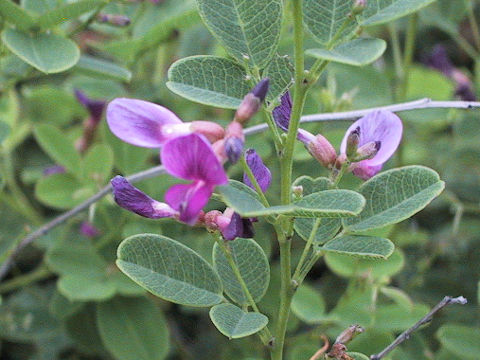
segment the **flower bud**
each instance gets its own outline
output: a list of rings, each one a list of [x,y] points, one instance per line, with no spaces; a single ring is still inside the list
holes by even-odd
[[[92,238],[97,236],[100,235],[100,231],[91,223],[87,221],[83,221],[80,226],[80,233],[85,236],[89,238]]]
[[[258,83],[251,92],[250,92],[245,96],[237,110],[235,116],[235,121],[243,124],[250,120],[258,111],[267,94],[269,86],[269,79],[265,78]]]
[[[239,160],[242,155],[243,152],[244,142],[243,140],[237,137],[230,137],[225,140],[225,152],[229,161],[233,164],[234,164]]]
[[[363,145],[358,148],[357,153],[353,160],[354,161],[359,161],[369,159],[371,159],[377,154],[381,147],[381,141],[372,141],[365,144]]]
[[[317,135],[313,141],[309,143],[308,148],[309,151],[316,160],[324,167],[331,168],[334,164],[336,160],[337,156],[335,149],[327,139],[321,135]]]
[[[219,230],[219,226],[217,223],[217,218],[223,214],[219,211],[217,210],[213,210],[206,213],[205,213],[204,217],[204,221],[206,229],[210,232],[213,232]]]
[[[292,186],[292,192],[295,197],[296,198],[298,199],[302,197],[303,195],[303,186],[299,185],[297,186]]]
[[[350,159],[356,155],[359,142],[360,138],[360,127],[358,127],[352,131],[348,136],[347,139],[346,154],[348,159]]]
[[[193,121],[190,127],[191,131],[197,133],[204,135],[211,143],[213,143],[223,138],[225,134],[223,127],[213,122],[207,121]]]
[[[121,15],[115,15],[111,14],[99,13],[97,16],[97,21],[101,23],[106,23],[110,25],[122,27],[127,26],[130,24],[131,20],[127,16]]]
[[[357,335],[364,332],[365,329],[359,325],[351,325],[346,329],[336,338],[335,343],[336,344],[346,344],[352,340]]]
[[[367,1],[365,0],[354,0],[354,3],[352,9],[352,13],[353,15],[357,15],[363,12],[367,5]]]

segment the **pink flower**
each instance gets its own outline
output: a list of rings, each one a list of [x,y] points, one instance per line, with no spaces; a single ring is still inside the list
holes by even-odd
[[[165,195],[165,203],[158,202],[131,185],[126,179],[117,176],[112,181],[114,196],[117,204],[144,217],[153,218],[174,217],[190,225],[195,225],[203,208],[207,203],[216,185],[227,185],[228,179],[222,166],[209,143],[204,136],[196,134],[178,136],[165,142],[161,154],[161,160],[167,172],[171,175],[181,179],[193,181],[188,184],[177,184],[168,189]]]

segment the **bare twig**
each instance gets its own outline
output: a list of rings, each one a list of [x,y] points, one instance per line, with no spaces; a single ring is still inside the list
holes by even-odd
[[[444,307],[451,304],[459,304],[463,305],[467,303],[467,299],[462,296],[457,297],[453,298],[449,296],[445,296],[443,300],[438,303],[432,310],[419,321],[414,325],[410,328],[397,337],[394,341],[378,354],[372,355],[370,357],[371,360],[380,360],[385,356],[391,351],[410,337],[412,333],[424,324],[430,322],[435,314]]]
[[[355,119],[375,110],[388,110],[394,112],[433,108],[454,108],[465,109],[480,108],[480,102],[452,101],[433,101],[427,97],[419,100],[391,105],[366,109],[343,112],[308,115],[301,118],[301,123]],[[20,251],[38,238],[44,235],[57,226],[86,209],[91,205],[110,193],[111,189],[110,184],[81,204],[65,213],[55,218],[50,222],[44,225],[20,241],[16,248],[15,247],[0,268],[0,281],[7,274],[13,262],[13,258],[17,256]],[[153,177],[164,173],[163,166],[158,166],[148,170],[126,177],[130,182],[134,182]],[[268,128],[268,124],[260,124],[245,129],[244,134],[248,136],[262,132]]]

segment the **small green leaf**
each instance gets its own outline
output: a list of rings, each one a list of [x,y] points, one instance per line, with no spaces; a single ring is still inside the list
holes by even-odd
[[[214,35],[229,52],[238,60],[242,63],[245,62],[244,55],[248,56],[252,64],[262,70],[274,55],[279,42],[282,19],[282,0],[259,0],[253,1],[231,0],[224,0],[220,3],[214,0],[197,0],[199,10],[204,22]]]
[[[5,29],[2,34],[2,39],[5,44],[13,53],[32,66],[45,73],[56,73],[64,71],[72,67],[78,62],[80,55],[79,47],[71,40],[52,33],[42,33],[32,34],[13,29]]]
[[[363,26],[371,26],[386,23],[415,12],[435,1],[436,0],[378,0],[374,1],[368,1],[366,8],[359,17],[360,19],[359,23]]]
[[[169,351],[169,333],[166,321],[160,309],[150,300],[146,298],[125,298],[117,297],[107,302],[102,302],[97,304],[97,322],[100,335],[105,346],[117,360],[129,360],[133,359],[144,360],[160,360],[165,359]]]
[[[304,22],[307,28],[317,41],[323,44],[327,44],[334,39],[335,35],[342,27],[351,11],[353,4],[353,0],[324,0],[320,1],[316,0],[304,0],[303,13],[304,11]],[[342,32],[338,39],[340,40],[350,35],[355,28],[356,24],[352,21]]]
[[[368,276],[374,279],[384,279],[394,275],[402,269],[404,264],[404,256],[400,249],[397,248],[388,259],[374,258],[367,258],[355,257],[343,254],[330,252],[325,255],[325,260],[329,268],[335,273],[340,276],[350,278],[352,277],[359,278]]]
[[[35,19],[23,8],[19,6],[11,0],[0,0],[0,14],[6,21],[11,23],[15,25],[18,29],[23,30],[29,30],[36,25]]]
[[[55,174],[40,179],[35,186],[35,196],[42,202],[47,205],[60,209],[69,209],[79,204],[93,194],[91,189],[87,187],[82,187],[83,185],[76,180],[72,175],[63,173]]]
[[[227,243],[231,250],[232,255],[243,279],[247,286],[255,302],[261,301],[268,288],[270,279],[270,271],[268,259],[260,246],[252,239],[237,238],[236,240]],[[213,250],[213,261],[214,267],[221,279],[226,293],[229,297],[240,305],[247,305],[249,302],[245,295],[241,286],[221,248],[215,243]]]
[[[270,79],[269,86],[269,90],[266,97],[268,101],[274,101],[286,92],[293,83],[294,79],[294,70],[293,66],[287,56],[282,56],[276,55],[270,62],[265,69],[262,75],[262,77]]]
[[[324,321],[326,316],[325,312],[326,304],[321,294],[308,284],[303,283],[296,291],[292,301],[291,310],[301,320],[309,324],[315,324]]]
[[[478,355],[480,352],[480,334],[477,327],[469,327],[462,325],[457,325],[450,324],[442,326],[437,332],[436,336],[443,346],[452,353],[464,359],[472,359],[470,360],[478,359]]]
[[[204,104],[221,108],[236,109],[240,104],[243,98],[250,90],[250,86],[246,79],[247,79],[245,70],[234,62],[228,59],[212,56],[192,56],[177,61],[169,68],[167,87],[173,92],[190,100]]]
[[[113,167],[113,152],[107,145],[103,144],[97,144],[90,148],[86,154],[83,163],[83,167],[84,179],[94,181],[95,183],[103,185],[110,177]]]
[[[436,197],[444,190],[444,182],[439,179],[439,175],[434,171],[428,168],[420,166],[408,166],[402,168],[394,169],[381,173],[367,181],[360,187],[359,192],[364,196],[367,201],[364,211],[359,216],[349,219],[344,219],[344,226],[349,231],[363,231],[397,223],[410,217],[424,208]]]
[[[82,179],[81,159],[79,154],[70,140],[62,133],[60,129],[48,124],[41,124],[35,127],[34,132],[37,141],[44,151],[54,160],[60,165],[63,165],[71,174],[76,175],[78,179]]]
[[[204,307],[215,305],[222,301],[222,287],[220,279],[214,270],[207,262],[191,249],[176,241],[163,236],[151,234],[141,234],[127,238],[120,244],[117,254],[117,265],[124,273],[137,283],[155,295],[169,301],[185,305]]]
[[[64,22],[75,19],[82,15],[82,14],[96,10],[97,7],[106,2],[103,0],[80,0],[75,2],[62,5],[46,12],[41,15],[38,20],[38,24],[41,28],[43,30],[49,29]]]
[[[370,236],[363,236],[347,235],[331,240],[321,247],[317,248],[318,251],[330,252],[360,257],[375,258],[381,258],[386,259],[394,252],[394,245],[390,240],[378,237]]]
[[[243,184],[232,179],[227,186],[222,186],[218,188],[223,197],[224,202],[230,207],[244,217],[251,217],[277,215],[281,214],[285,215],[301,217],[309,217],[314,218],[319,217],[336,218],[357,215],[363,208],[365,201],[361,195],[353,191],[347,190],[327,190],[311,194],[292,204],[283,206],[275,206],[267,208],[260,203],[256,194],[250,188]]]
[[[74,274],[64,275],[58,280],[57,285],[59,292],[71,301],[79,301],[83,302],[88,301],[104,301],[110,299],[115,295],[116,289],[114,283],[111,282],[105,273],[100,272],[98,273],[93,273],[88,277]]]
[[[391,304],[387,305],[380,305],[376,310],[375,325],[375,329],[382,331],[403,331],[403,330],[411,327],[429,312],[429,307],[423,304],[416,304],[407,310],[403,307],[396,304]]]
[[[386,42],[381,39],[358,39],[344,43],[332,50],[322,49],[310,49],[306,51],[306,54],[315,58],[325,60],[351,65],[356,66],[362,66],[370,64],[379,58],[384,52],[386,48]]]
[[[133,74],[128,70],[112,62],[87,55],[82,55],[79,60],[74,69],[81,71],[83,73],[100,78],[104,78],[122,81],[129,82]]]
[[[413,306],[413,303],[409,296],[402,290],[392,287],[391,287],[384,286],[380,288],[380,292],[387,297],[392,300],[398,305],[407,311],[411,311]]]
[[[60,293],[57,290],[53,295],[50,301],[49,306],[49,312],[56,318],[60,320],[65,320],[74,314],[78,313],[82,309],[85,304],[81,302],[75,302],[71,301]]]
[[[211,320],[220,332],[231,339],[240,338],[248,336],[258,332],[268,324],[268,318],[263,314],[252,312],[248,313],[243,311],[243,310],[232,304],[222,304],[212,307],[209,313]]]

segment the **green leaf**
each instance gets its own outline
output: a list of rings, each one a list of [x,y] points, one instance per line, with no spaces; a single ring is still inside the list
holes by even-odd
[[[238,60],[242,63],[245,62],[245,55],[247,55],[252,64],[262,70],[274,55],[279,41],[282,19],[282,0],[259,0],[253,1],[231,0],[224,0],[220,3],[214,0],[197,0],[199,10],[204,22],[221,44]]]
[[[1,145],[3,141],[7,138],[10,133],[10,126],[6,123],[2,121],[0,121],[0,145]]]
[[[359,23],[363,26],[371,26],[386,23],[415,12],[435,1],[436,0],[378,0],[374,1],[368,1],[366,8],[359,17],[360,19]]]
[[[109,61],[97,58],[92,56],[86,55],[82,55],[79,60],[74,69],[81,71],[83,73],[99,78],[104,78],[128,82],[131,80],[132,74],[129,70],[116,64]]]
[[[125,298],[117,297],[109,301],[97,304],[97,322],[100,335],[105,346],[116,360],[129,360],[133,359],[144,360],[162,360],[168,355],[169,349],[169,333],[166,321],[162,313],[156,305],[150,300],[146,298]]]
[[[355,192],[348,190],[327,190],[311,194],[294,203],[284,206],[275,206],[268,208],[264,207],[258,200],[257,195],[250,188],[243,184],[232,179],[227,186],[222,186],[218,188],[223,197],[224,202],[231,207],[243,217],[251,217],[275,215],[285,215],[303,217],[329,217],[333,218],[351,216],[357,215],[363,208],[365,201],[361,195]]]
[[[410,217],[424,208],[437,196],[441,193],[444,188],[444,182],[439,179],[439,175],[434,171],[428,168],[420,166],[408,166],[402,168],[394,169],[381,173],[367,181],[360,187],[359,192],[364,196],[367,201],[364,211],[358,216],[354,218],[344,220],[344,225],[348,231],[363,231],[397,223]]]
[[[380,305],[376,310],[375,325],[375,329],[382,331],[402,331],[412,326],[429,312],[429,307],[423,304],[416,304],[407,310],[403,307],[396,304],[390,304],[388,305]]]
[[[36,126],[34,130],[35,138],[43,150],[54,160],[60,165],[63,165],[70,173],[75,175],[80,179],[82,178],[81,159],[79,154],[72,143],[64,134],[61,130],[54,126],[47,124],[41,124]]]
[[[263,298],[268,288],[270,279],[270,271],[268,259],[260,246],[252,239],[237,238],[236,240],[227,243],[231,250],[231,253],[243,279],[256,303]],[[221,248],[216,243],[213,248],[213,261],[214,267],[221,279],[226,293],[230,298],[240,305],[246,305],[250,303],[244,294],[241,286]]]
[[[67,298],[57,291],[56,290],[50,301],[49,306],[49,312],[56,318],[60,320],[65,320],[71,316],[77,313],[82,309],[85,304],[81,302],[75,302],[71,301]]]
[[[35,26],[36,24],[35,20],[27,11],[10,0],[0,0],[0,14],[6,21],[11,23],[15,25],[18,29],[23,30],[28,30]]]
[[[465,17],[468,7],[469,0],[462,0],[453,2],[450,0],[438,0],[421,11],[420,16],[422,22],[433,25],[453,36],[459,34],[459,24]]]
[[[96,319],[95,308],[94,304],[87,304],[80,312],[73,315],[66,320],[65,325],[68,335],[74,342],[76,347],[78,347],[83,353],[90,354],[99,354],[103,355],[102,357],[107,355],[102,343],[99,332]]]
[[[98,184],[103,185],[110,177],[111,173],[113,169],[113,152],[107,145],[103,144],[97,144],[90,148],[86,154],[83,163],[83,167],[84,179],[91,180]]]
[[[82,14],[96,10],[97,7],[106,2],[103,0],[80,0],[75,2],[62,5],[51,10],[46,12],[40,16],[38,20],[38,24],[41,28],[43,30],[49,29],[64,22],[75,19],[82,15]]]
[[[381,280],[390,277],[397,273],[403,268],[404,262],[404,256],[400,249],[397,248],[388,259],[374,258],[363,258],[330,252],[325,255],[325,260],[329,268],[335,273],[340,276],[349,278],[354,277],[358,278],[367,277]]]
[[[45,73],[56,73],[64,71],[72,67],[78,62],[80,55],[79,49],[73,41],[52,33],[42,33],[32,34],[13,29],[5,29],[2,34],[2,39],[5,44],[13,53],[32,66]]]
[[[294,68],[287,56],[282,56],[276,55],[270,62],[265,69],[262,76],[270,79],[269,86],[269,90],[266,97],[268,101],[274,101],[286,92],[293,83],[294,79]]]
[[[115,286],[104,273],[98,272],[100,273],[93,273],[88,277],[74,274],[70,274],[63,276],[58,280],[57,285],[59,292],[71,301],[78,301],[82,302],[89,301],[103,301],[112,298],[115,294],[116,290]]]
[[[338,31],[340,30],[351,11],[354,2],[350,0],[324,0],[320,1],[316,0],[304,0],[303,12],[304,14],[304,22],[307,28],[316,40],[323,44],[326,44],[332,41]],[[340,40],[350,35],[356,26],[355,22],[351,22],[342,32],[338,39]]]
[[[375,258],[381,258],[386,259],[394,252],[394,245],[390,240],[378,237],[370,236],[363,236],[347,235],[331,240],[321,247],[317,248],[318,251],[330,252],[360,257]]]
[[[256,333],[265,327],[268,323],[268,318],[262,314],[254,312],[244,312],[243,310],[232,304],[221,304],[212,307],[209,313],[211,320],[220,332],[231,339],[242,338]]]
[[[478,355],[480,352],[480,334],[477,327],[470,327],[459,325],[448,324],[443,326],[437,331],[436,336],[443,346],[452,353],[464,359],[472,359],[470,360],[478,359]]]
[[[325,302],[321,294],[315,289],[304,282],[296,291],[292,301],[291,308],[292,312],[301,320],[309,324],[315,324],[324,321],[326,316],[325,312],[326,306]]]
[[[391,287],[384,286],[380,288],[380,292],[387,297],[393,301],[402,308],[407,311],[411,311],[413,306],[413,303],[409,296],[402,290],[392,287]]]
[[[210,306],[220,303],[223,299],[221,282],[217,274],[207,262],[191,249],[176,241],[163,236],[150,234],[141,234],[127,238],[120,244],[117,254],[117,265],[124,273],[137,283],[155,295],[169,301],[185,305],[204,307]]]
[[[179,95],[193,101],[208,105],[222,108],[235,109],[239,106],[243,98],[250,90],[250,86],[247,81],[245,70],[234,62],[228,59],[212,56],[192,56],[177,61],[169,68],[167,86],[170,90]]]
[[[368,360],[371,359],[367,356],[361,353],[355,352],[347,352],[347,356],[348,354],[352,359],[357,360]]]
[[[370,39],[363,38],[344,43],[332,50],[324,49],[310,49],[306,51],[306,54],[315,58],[325,60],[356,66],[362,66],[370,64],[379,58],[384,52],[386,48],[386,42],[381,39]]]
[[[92,189],[83,186],[72,175],[59,173],[60,174],[54,174],[40,179],[35,186],[35,196],[45,204],[60,209],[69,209],[79,204],[93,194]]]
[[[322,244],[334,237],[337,234],[341,227],[341,219],[335,218],[323,218],[314,238],[314,244]],[[332,182],[328,178],[322,177],[314,179],[308,176],[301,176],[294,181],[293,186],[302,186],[304,196],[321,191],[328,190]],[[295,232],[306,241],[307,241],[310,235],[316,220],[311,218],[296,218],[294,224]]]

